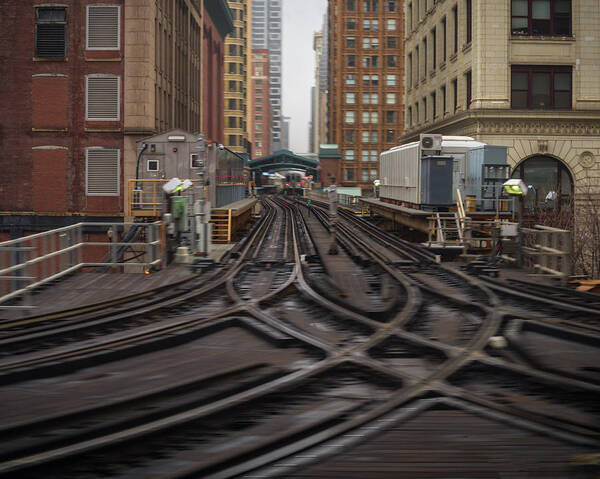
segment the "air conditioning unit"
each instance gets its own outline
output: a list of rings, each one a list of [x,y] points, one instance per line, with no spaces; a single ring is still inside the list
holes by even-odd
[[[441,151],[442,147],[442,134],[420,134],[420,144],[421,150]]]

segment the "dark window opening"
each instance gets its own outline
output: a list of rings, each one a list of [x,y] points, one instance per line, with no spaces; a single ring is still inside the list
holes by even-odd
[[[35,42],[35,56],[39,58],[64,58],[66,55],[66,9],[57,7],[41,7],[36,9]]]
[[[571,36],[571,0],[511,0],[511,29],[512,35],[552,35]]]
[[[570,109],[572,96],[572,72],[571,67],[563,66],[548,67],[544,66],[513,66],[511,70],[511,108],[516,109]]]
[[[472,39],[472,0],[466,0],[466,40],[467,44],[471,43]]]
[[[454,6],[452,9],[454,28],[453,49],[453,53],[457,53],[458,49],[458,15],[457,6]]]
[[[453,96],[453,110],[454,114],[457,110],[458,102],[458,96],[457,79],[452,80]]]
[[[465,76],[466,84],[466,108],[469,109],[470,107],[472,96],[472,71],[468,71]]]

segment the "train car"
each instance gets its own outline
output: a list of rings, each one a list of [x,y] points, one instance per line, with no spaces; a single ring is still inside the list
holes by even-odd
[[[436,137],[437,144],[429,144],[422,141],[414,142],[387,150],[380,155],[380,191],[379,195],[382,200],[401,205],[416,208],[440,206],[453,204],[456,200],[456,189],[464,189],[466,174],[468,170],[467,152],[472,149],[482,147],[487,145],[470,137],[431,135]],[[449,165],[439,157],[451,158]]]

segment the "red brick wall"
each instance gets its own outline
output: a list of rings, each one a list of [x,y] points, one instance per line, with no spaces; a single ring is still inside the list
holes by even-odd
[[[119,75],[123,87],[124,67],[124,0],[66,0],[59,3],[67,5],[67,55],[63,61],[34,61],[35,5],[49,3],[42,0],[3,0],[0,9],[0,76],[3,86],[0,92],[0,166],[2,173],[0,184],[0,212],[58,212],[55,208],[61,207],[61,213],[121,215],[123,208],[123,177],[120,197],[85,197],[85,149],[91,146],[106,146],[119,148],[123,159],[124,140],[123,129],[123,99],[121,94],[121,120],[113,122],[85,122],[85,75],[98,73]],[[121,51],[89,51],[85,50],[86,5],[95,3],[121,5]],[[46,178],[56,179],[57,174],[56,165],[38,156],[35,147],[47,145],[65,147],[64,166],[59,166],[57,181],[65,181],[62,195],[49,201],[41,201],[46,192],[34,190],[46,186]],[[49,129],[58,131],[36,131],[36,129]],[[92,61],[100,58],[105,61]]]
[[[38,129],[64,129],[68,126],[67,111],[69,102],[68,93],[68,78],[65,76],[34,76],[32,79],[32,106],[33,110],[32,127]]]
[[[63,148],[56,148],[50,149],[33,149],[33,207],[34,211],[43,212],[63,212],[67,210],[67,203],[66,199],[67,191],[67,178],[66,174],[67,162],[67,150]]]

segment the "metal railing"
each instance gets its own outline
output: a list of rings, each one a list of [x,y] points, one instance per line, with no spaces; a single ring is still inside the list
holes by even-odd
[[[80,223],[0,243],[0,309],[21,309],[32,308],[30,294],[36,288],[86,267],[128,267],[130,271],[144,272],[161,264],[161,241],[160,222],[150,223],[94,223]],[[84,241],[84,229],[90,230],[94,228],[108,229],[109,241]],[[141,228],[145,241],[121,242],[120,237],[125,237],[125,230],[132,227]],[[119,258],[126,255],[124,248],[131,249],[131,259],[143,258],[143,261],[132,263],[125,260],[120,262]],[[87,255],[104,258],[100,261],[84,261]],[[6,304],[20,299],[22,304]]]

